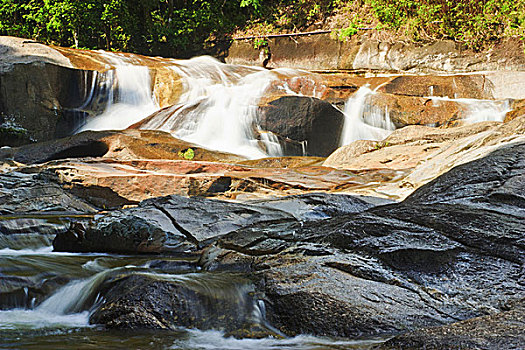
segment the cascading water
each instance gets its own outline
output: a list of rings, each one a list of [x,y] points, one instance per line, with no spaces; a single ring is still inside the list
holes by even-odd
[[[341,145],[346,145],[357,140],[381,140],[385,138],[395,130],[395,126],[390,119],[388,110],[382,110],[370,104],[370,98],[374,93],[367,85],[362,87],[350,97],[346,104],[344,109],[345,119],[341,139]]]
[[[158,106],[152,94],[150,73],[148,67],[136,65],[126,56],[108,52],[100,51],[101,55],[115,66],[115,70],[110,73],[101,73],[94,76],[90,91],[84,104],[84,108],[95,103],[97,98],[105,95],[107,99],[106,106],[104,112],[88,121],[79,131],[92,130],[101,130],[124,129],[146,117],[157,110]],[[112,87],[115,83],[117,86],[116,91],[112,88],[110,92],[106,92],[107,85]]]
[[[267,132],[261,132],[257,124],[257,113],[259,101],[271,83],[281,77],[299,74],[299,71],[282,69],[271,71],[261,68],[226,65],[210,57],[203,56],[186,61],[175,61],[171,69],[183,79],[184,92],[176,105],[164,111],[141,126],[144,129],[156,129],[171,132],[174,136],[183,140],[201,145],[207,148],[241,155],[251,158],[257,158],[269,156],[278,156],[283,153],[276,137]]]
[[[509,100],[485,100],[461,98],[436,97],[432,96],[428,97],[433,101],[434,105],[439,105],[441,101],[455,102],[462,107],[464,115],[463,120],[468,123],[474,123],[486,121],[504,121],[506,114],[512,110],[510,106]]]

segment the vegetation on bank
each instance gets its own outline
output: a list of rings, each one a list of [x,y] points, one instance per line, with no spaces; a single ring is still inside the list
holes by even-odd
[[[83,48],[100,48],[157,55],[182,57],[192,55],[229,38],[234,33],[266,34],[331,28],[343,40],[355,34],[364,27],[392,37],[413,40],[453,39],[473,49],[481,49],[502,37],[513,36],[525,37],[525,0],[288,0],[54,0],[0,0],[0,35],[9,35],[30,38],[50,44]]]

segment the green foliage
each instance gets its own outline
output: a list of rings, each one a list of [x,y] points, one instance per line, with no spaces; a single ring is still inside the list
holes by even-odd
[[[379,142],[375,144],[374,148],[375,150],[379,150],[386,147],[390,146],[389,142],[382,142],[384,143]]]
[[[257,33],[312,30],[325,27],[327,18],[335,13],[347,15],[342,28],[335,33],[342,41],[356,34],[360,25],[373,23],[377,28],[393,30],[415,40],[448,38],[461,42],[474,49],[480,49],[492,40],[510,35],[525,37],[525,0],[196,0],[0,0],[0,34],[31,38],[50,44],[82,48],[116,50],[173,57],[183,57],[205,53],[207,48],[217,44],[219,39],[226,39],[238,28],[245,28],[248,22],[250,29]],[[265,45],[256,43],[260,48]]]
[[[367,0],[378,19],[390,29],[405,29],[407,34],[417,39],[423,36],[434,38],[447,38],[465,43],[469,47],[475,49],[481,49],[487,42],[501,37],[505,35],[525,35],[525,1],[520,0],[397,0]]]
[[[204,49],[208,43],[231,32],[238,25],[243,23],[260,8],[262,0],[86,0],[0,0],[0,35],[8,35],[32,38],[46,43],[67,46],[89,48],[101,48],[149,54],[169,56],[186,56]]]
[[[195,153],[193,149],[191,148],[187,148],[189,149],[179,151],[178,155],[180,155],[178,156],[187,160],[193,160],[195,156]]]

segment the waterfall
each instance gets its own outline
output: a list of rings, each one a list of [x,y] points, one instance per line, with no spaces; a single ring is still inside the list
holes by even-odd
[[[387,109],[383,110],[370,104],[370,97],[376,93],[370,89],[366,84],[351,96],[345,105],[344,112],[345,117],[343,129],[341,137],[341,146],[346,145],[357,140],[382,140],[395,130],[395,126],[390,119],[389,113]]]
[[[148,67],[136,65],[126,56],[108,52],[100,51],[101,55],[115,66],[115,70],[111,73],[103,73],[95,74],[92,82],[90,91],[84,105],[84,108],[95,103],[95,97],[101,96],[101,93],[95,93],[96,88],[104,90],[111,85],[111,92],[105,93],[107,100],[103,113],[89,120],[79,131],[92,130],[103,130],[124,129],[146,117],[157,110],[158,106],[152,94],[150,73]],[[117,87],[115,92],[113,86],[116,82]]]
[[[282,69],[271,71],[262,68],[227,65],[207,56],[203,56],[184,61],[175,61],[174,65],[170,67],[178,76],[182,77],[184,92],[176,105],[163,112],[141,125],[141,129],[156,129],[170,132],[177,138],[212,149],[241,155],[251,158],[257,158],[282,155],[282,150],[275,136],[261,132],[256,122],[259,101],[272,82],[282,77],[297,74],[297,71]]]

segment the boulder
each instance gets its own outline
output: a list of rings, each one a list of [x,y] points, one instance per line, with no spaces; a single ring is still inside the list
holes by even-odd
[[[420,97],[429,97],[433,96],[442,97],[447,97],[453,99],[463,98],[478,99],[489,99],[493,98],[492,91],[495,85],[483,75],[478,75],[450,75],[444,76],[422,75],[408,75],[396,77],[380,87],[377,91],[391,94]]]
[[[228,335],[244,338],[259,338],[277,335],[272,330],[266,327],[264,320],[256,315],[260,315],[254,288],[250,281],[240,276],[232,275],[203,274],[193,275],[191,279],[182,276],[178,277],[174,275],[171,280],[158,278],[153,274],[135,274],[108,281],[102,288],[101,294],[104,295],[104,301],[90,317],[90,323],[101,324],[108,328],[117,329],[163,329],[174,330],[183,328],[195,328],[203,330],[213,329],[223,331]]]
[[[260,107],[257,123],[262,130],[271,132],[279,136],[284,139],[289,139],[304,144],[307,155],[320,156],[327,156],[335,150],[339,145],[340,137],[345,118],[343,113],[329,103],[312,97],[292,96],[285,96]],[[298,155],[296,154],[284,154],[287,155]]]

